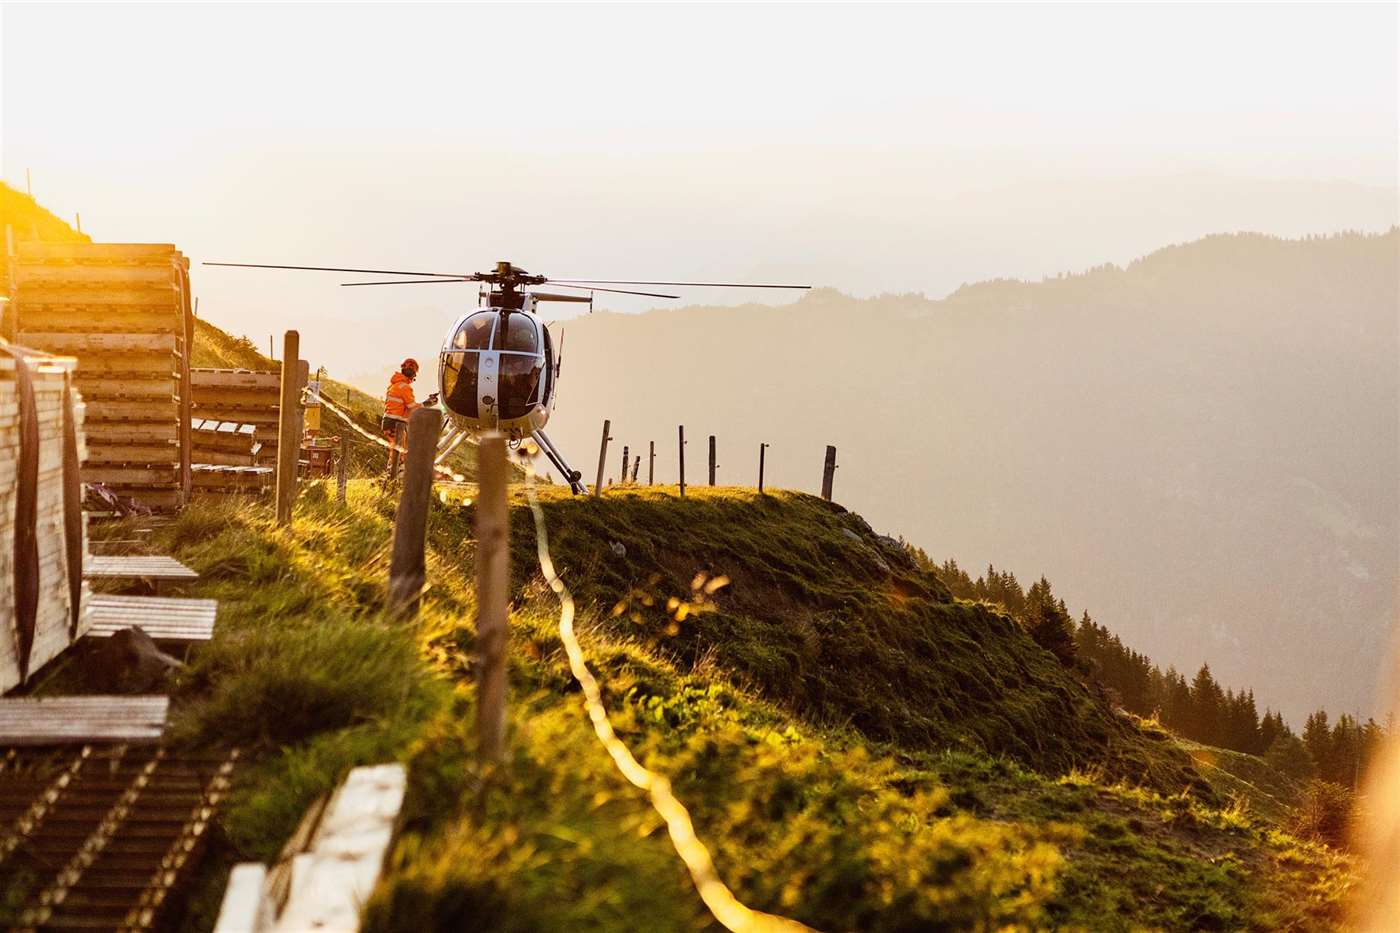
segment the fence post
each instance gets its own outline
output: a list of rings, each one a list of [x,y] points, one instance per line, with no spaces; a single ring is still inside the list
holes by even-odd
[[[678,427],[679,447],[679,493],[682,498],[685,494],[685,465],[684,450],[685,446],[684,431],[683,425]]]
[[[637,483],[640,464],[640,455],[638,454],[634,459],[631,476],[631,481],[634,485]]]
[[[649,472],[648,485],[654,485],[655,441],[649,441]]]
[[[624,445],[622,456],[622,462],[619,483],[626,483],[628,476],[628,466],[630,458],[629,453],[629,445]]]
[[[596,497],[600,495],[603,487],[606,452],[610,439],[610,420],[604,419],[596,479],[593,494]]]
[[[764,477],[765,463],[766,443],[760,443],[760,457],[758,479],[758,493],[764,494]]]
[[[709,435],[709,486],[716,486],[716,471],[717,467],[716,454],[716,435]]]
[[[506,652],[508,637],[509,555],[509,513],[506,496],[508,477],[506,441],[502,435],[493,433],[482,438],[478,450],[479,489],[476,512],[477,642],[479,660],[477,717],[478,749],[482,760],[496,762],[503,757],[506,720]]]
[[[278,525],[290,524],[296,493],[297,475],[300,441],[297,431],[300,422],[299,411],[299,332],[289,329],[284,335],[284,350],[281,365],[281,387],[279,409],[279,425],[276,480],[276,521]]]
[[[823,473],[822,488],[822,498],[827,501],[832,501],[832,489],[835,469],[837,468],[836,459],[836,447],[828,445],[826,450]]]
[[[342,505],[346,503],[347,493],[349,441],[348,435],[343,433],[340,442],[337,466],[337,502]]]
[[[403,472],[403,490],[397,507],[391,557],[387,612],[392,619],[409,618],[417,614],[420,596],[425,580],[425,560],[424,553],[427,517],[433,482],[433,462],[442,421],[442,411],[424,407],[414,411],[410,417],[408,446]]]

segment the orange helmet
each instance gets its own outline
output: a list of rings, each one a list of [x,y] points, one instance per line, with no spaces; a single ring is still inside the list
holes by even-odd
[[[419,364],[414,358],[406,358],[401,365],[401,370],[409,371],[413,374],[416,375],[419,369]]]

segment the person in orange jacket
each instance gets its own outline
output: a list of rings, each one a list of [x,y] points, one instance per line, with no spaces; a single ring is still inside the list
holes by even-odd
[[[381,426],[386,438],[394,445],[389,454],[388,473],[391,479],[395,477],[402,458],[401,451],[406,447],[409,419],[413,411],[421,407],[415,400],[412,384],[418,375],[419,365],[415,359],[407,358],[402,363],[399,371],[393,374],[386,392]],[[436,404],[437,396],[435,392],[427,398],[424,404],[431,405]]]

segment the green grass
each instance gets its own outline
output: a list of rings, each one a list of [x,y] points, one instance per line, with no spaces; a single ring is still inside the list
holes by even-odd
[[[1349,856],[1291,838],[1205,787],[1174,743],[1100,708],[1047,654],[986,608],[957,604],[848,515],[806,496],[703,491],[681,502],[667,492],[618,490],[594,502],[543,490],[556,559],[585,606],[578,624],[616,730],[643,763],[670,776],[725,879],[744,902],[826,929],[899,930],[1070,927],[1101,929],[1325,929],[1337,925],[1357,868]],[[355,482],[346,508],[315,487],[300,500],[292,526],[277,530],[262,507],[194,506],[157,533],[155,545],[202,572],[185,593],[221,599],[217,639],[195,657],[176,690],[176,736],[185,744],[245,747],[247,759],[179,928],[209,929],[228,867],[239,858],[273,859],[307,805],[360,763],[400,759],[411,769],[403,826],[367,915],[370,930],[714,929],[646,798],[619,777],[591,734],[557,639],[554,602],[535,574],[527,513],[516,509],[509,758],[502,768],[481,767],[473,752],[471,506],[433,502],[425,609],[416,624],[388,625],[380,615],[394,502],[369,482]],[[690,587],[697,572],[729,575],[730,583],[703,602]],[[698,609],[675,627],[660,607],[673,595]]]

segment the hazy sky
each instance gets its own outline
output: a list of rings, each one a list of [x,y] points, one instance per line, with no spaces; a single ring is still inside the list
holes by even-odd
[[[1004,275],[1032,277],[1133,257],[1170,242],[1221,230],[1252,229],[1291,235],[1394,223],[1397,150],[1397,15],[1395,5],[1085,6],[544,5],[3,5],[3,178],[21,189],[30,168],[36,197],[101,240],[173,241],[193,258],[473,271],[501,258],[559,277],[788,276],[861,294],[917,290],[940,296],[963,282]],[[202,315],[252,337],[298,325],[310,355],[346,374],[380,371],[385,357],[430,356],[445,320],[472,296],[443,289],[337,290],[331,278],[196,269]]]

